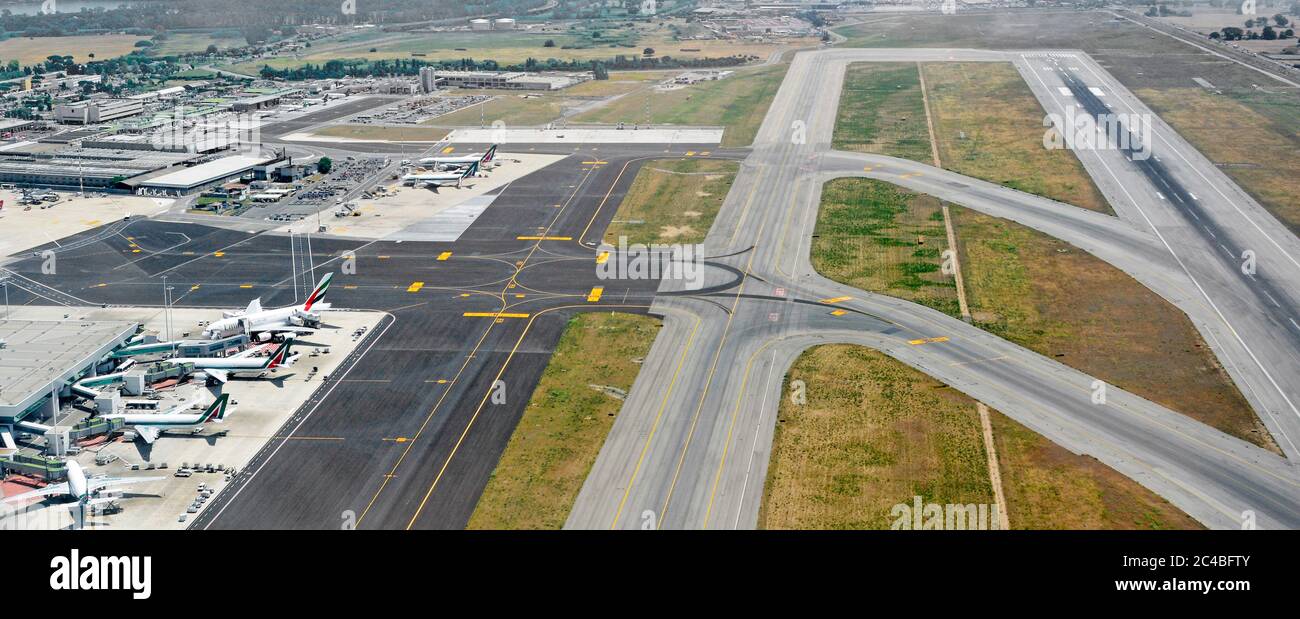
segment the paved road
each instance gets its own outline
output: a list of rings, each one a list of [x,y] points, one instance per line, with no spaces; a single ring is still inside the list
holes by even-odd
[[[1115,219],[902,160],[829,151],[844,66],[851,61],[1014,61],[1024,72],[1033,61],[1020,54],[966,50],[835,50],[797,55],[704,247],[720,268],[709,268],[705,294],[683,295],[683,281],[663,280],[651,312],[665,314],[666,322],[565,525],[571,528],[751,528],[756,526],[783,377],[796,355],[813,344],[848,341],[876,348],[1000,410],[1075,453],[1091,455],[1166,498],[1208,527],[1237,528],[1249,509],[1263,528],[1300,527],[1300,479],[1289,461],[1112,386],[1103,404],[1093,404],[1094,378],[926,307],[849,288],[821,277],[810,267],[808,254],[822,183],[835,176],[858,175],[884,179],[1054,234],[1126,270],[1188,312],[1202,332],[1233,328],[1259,354],[1278,351],[1277,365],[1248,366],[1220,336],[1215,352],[1254,386],[1269,383],[1266,373],[1287,373],[1271,393],[1256,393],[1251,404],[1285,403],[1300,365],[1286,360],[1287,347],[1254,340],[1262,333],[1243,324],[1276,324],[1283,314],[1253,302],[1233,306],[1233,324],[1212,321],[1212,303],[1230,303],[1241,278],[1227,277],[1220,261],[1189,228],[1186,205],[1159,204],[1148,178],[1128,160],[1120,183],[1098,182],[1114,204],[1115,190],[1134,198]],[[1160,139],[1176,145],[1164,153],[1169,176],[1199,190],[1200,216],[1214,219],[1220,231],[1244,234],[1258,226],[1257,245],[1295,243],[1260,209],[1250,207],[1226,179],[1204,180],[1193,151],[1169,131],[1157,131]],[[1122,94],[1090,62],[1087,80]],[[1290,428],[1280,409],[1269,427],[1276,432]],[[1268,252],[1268,263],[1280,269],[1287,252]],[[1294,273],[1277,273],[1279,290],[1284,288]],[[1225,213],[1239,209],[1247,215],[1234,222]],[[1161,216],[1156,227],[1136,223]]]

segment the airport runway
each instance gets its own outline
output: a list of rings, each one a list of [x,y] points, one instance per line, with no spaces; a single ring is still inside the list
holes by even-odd
[[[681,282],[664,280],[651,311],[669,316],[565,525],[571,528],[751,528],[756,526],[783,377],[795,357],[808,346],[838,341],[874,347],[1001,411],[1075,453],[1091,455],[1166,498],[1202,523],[1215,528],[1240,528],[1245,512],[1252,512],[1263,529],[1300,527],[1300,478],[1287,460],[1109,385],[1104,403],[1093,404],[1094,378],[931,309],[839,285],[815,274],[809,263],[809,247],[823,182],[838,176],[873,176],[1054,234],[1131,273],[1191,315],[1201,331],[1233,328],[1256,350],[1282,353],[1265,369],[1245,365],[1221,339],[1214,352],[1255,384],[1268,384],[1267,374],[1285,372],[1273,394],[1257,395],[1251,403],[1285,402],[1300,365],[1288,360],[1285,334],[1271,333],[1281,344],[1254,341],[1261,334],[1240,325],[1277,323],[1280,313],[1253,303],[1234,305],[1233,324],[1210,322],[1204,307],[1235,299],[1231,281],[1195,277],[1224,266],[1193,234],[1184,234],[1177,245],[1163,243],[1186,216],[1158,200],[1147,176],[1130,161],[1126,190],[1137,199],[1115,219],[902,160],[829,151],[844,67],[852,61],[1015,61],[1024,71],[1027,55],[967,50],[835,50],[799,54],[796,58],[705,244],[707,254],[724,257],[731,270],[710,269],[708,284],[726,288],[708,295],[668,296],[681,290]],[[1235,206],[1254,218],[1220,223],[1219,231],[1261,228],[1260,246],[1285,233],[1280,224],[1235,200],[1210,201],[1214,189],[1203,189],[1204,217],[1220,217]],[[1189,147],[1167,150],[1169,178],[1194,186],[1199,178]],[[1137,208],[1166,216],[1157,227],[1135,225]],[[1280,412],[1269,428],[1284,436],[1290,422]],[[1269,252],[1269,263],[1279,268],[1286,256]]]

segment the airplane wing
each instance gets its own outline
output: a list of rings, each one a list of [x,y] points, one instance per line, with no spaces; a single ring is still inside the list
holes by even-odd
[[[144,440],[146,444],[152,444],[162,432],[158,428],[151,426],[136,426],[135,429],[136,433]]]
[[[63,483],[53,484],[40,489],[4,498],[3,503],[14,503],[32,499],[48,497],[49,496],[67,494],[69,491],[68,483],[64,482]]]
[[[110,477],[100,477],[87,480],[87,492],[95,492],[113,488],[166,479],[166,477],[152,476],[150,477],[132,477],[128,478]]]
[[[217,382],[224,382],[230,379],[230,372],[226,372],[225,369],[204,369],[203,374],[216,378]]]
[[[280,326],[278,327],[273,327],[258,329],[255,332],[262,333],[287,333],[310,334],[315,333],[316,329],[311,327],[285,326]]]

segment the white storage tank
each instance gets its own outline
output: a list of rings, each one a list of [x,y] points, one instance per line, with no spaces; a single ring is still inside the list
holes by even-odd
[[[471,30],[487,30],[491,29],[491,22],[486,19],[479,18],[470,20]]]
[[[511,30],[515,28],[516,24],[516,20],[512,18],[500,18],[495,21],[495,29],[502,30]]]

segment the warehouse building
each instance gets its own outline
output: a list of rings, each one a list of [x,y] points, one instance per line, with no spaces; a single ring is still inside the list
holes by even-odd
[[[0,182],[29,186],[65,188],[109,189],[116,188],[124,181],[183,163],[197,156],[190,153],[171,153],[129,150],[115,150],[95,148],[68,148],[39,145],[34,148],[0,151]]]
[[[224,184],[232,180],[237,180],[247,174],[264,179],[275,173],[276,168],[291,164],[287,157],[270,158],[258,156],[241,156],[227,157],[160,175],[125,183],[135,188],[136,193],[156,195],[183,195]]]

